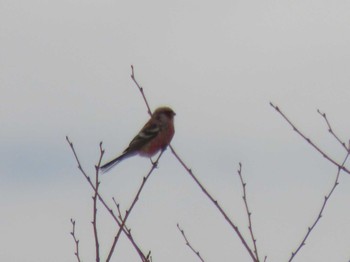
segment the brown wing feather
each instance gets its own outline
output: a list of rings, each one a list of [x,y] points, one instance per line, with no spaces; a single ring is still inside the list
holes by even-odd
[[[151,125],[148,122],[142,129],[133,139],[130,143],[127,149],[124,150],[124,153],[130,151],[136,150],[142,147],[148,143],[159,134],[160,129],[159,129],[158,125],[155,124]]]

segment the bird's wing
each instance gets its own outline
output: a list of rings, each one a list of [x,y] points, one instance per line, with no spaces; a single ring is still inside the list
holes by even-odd
[[[128,147],[124,152],[128,151],[132,151],[135,149],[139,149],[145,145],[158,135],[158,134],[160,130],[159,126],[157,124],[153,124],[151,125],[145,125],[145,126],[133,139],[130,143]]]

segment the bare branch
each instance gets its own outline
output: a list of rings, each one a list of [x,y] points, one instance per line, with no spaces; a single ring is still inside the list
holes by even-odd
[[[149,115],[152,116],[152,112],[150,108],[149,104],[146,98],[142,87],[140,86],[135,77],[134,70],[134,68],[132,64],[131,66],[131,71],[132,69],[131,77],[134,82],[138,88],[141,93],[142,96],[147,108],[148,112]]]
[[[328,130],[332,135],[341,145],[346,151],[347,153],[349,150],[346,145],[345,142],[344,142],[335,134],[325,113],[323,113],[318,109],[317,111],[324,119],[328,127]]]
[[[212,202],[218,209],[225,219],[234,230],[247,250],[254,262],[258,262],[258,261],[253,252],[248,245],[240,232],[238,228],[227,215],[218,203],[208,192],[194,175],[191,169],[189,169],[176,153],[172,146],[170,144],[169,146],[173,154],[190,175],[205,194]],[[150,115],[152,115],[151,112],[148,102],[144,94],[143,89],[138,83],[135,78],[133,65],[132,67],[131,65],[132,72],[131,77],[137,86],[143,98],[147,108]]]
[[[182,235],[185,241],[187,246],[193,251],[202,262],[205,262],[203,258],[201,256],[198,250],[197,252],[192,246],[188,240],[183,229],[180,228],[179,224],[177,224],[177,227]]]
[[[118,217],[121,221],[122,219],[122,217],[124,216],[122,216],[119,203],[118,204],[113,196],[112,199],[117,209],[118,213]]]
[[[292,254],[289,260],[289,262],[292,261],[300,250],[306,243],[307,238],[308,238],[312,231],[318,223],[322,216],[324,210],[327,204],[335,189],[339,183],[338,181],[339,179],[341,168],[342,167],[339,167],[337,172],[335,181],[330,191],[324,198],[323,205],[322,205],[317,217],[316,218],[313,224],[309,227],[308,228],[306,235],[305,235],[300,244],[297,248],[296,251],[292,252]],[[344,160],[341,165],[342,166],[344,165],[347,160],[349,156],[350,152],[348,152]]]
[[[100,157],[98,163],[95,167],[96,172],[95,177],[95,189],[93,199],[93,222],[92,220],[94,235],[95,242],[96,262],[98,262],[100,261],[100,259],[99,242],[97,224],[97,203],[98,191],[100,183],[99,178],[99,170],[104,153],[104,151],[102,147],[102,142],[100,142]]]
[[[321,150],[316,144],[312,142],[310,138],[307,137],[300,131],[296,127],[287,117],[279,108],[279,107],[270,102],[270,104],[286,121],[292,126],[293,130],[297,133],[305,140],[315,149],[325,158],[333,164],[335,165],[342,170],[349,174],[350,174],[350,170],[349,170],[344,166],[338,163]]]
[[[82,262],[81,261],[79,254],[79,241],[76,236],[75,233],[75,220],[72,219],[70,220],[72,224],[72,230],[70,234],[71,234],[74,240],[75,244],[75,253],[74,253],[77,258],[78,262]]]
[[[122,231],[125,227],[129,233],[131,232],[129,228],[128,230],[125,226],[126,220],[127,220],[135,205],[138,200],[141,193],[148,179],[157,166],[160,159],[164,151],[165,150],[162,150],[155,162],[154,161],[150,170],[147,175],[143,178],[143,180],[131,205],[126,211],[125,217],[121,219],[122,221],[121,225],[115,237],[106,262],[110,261],[112,255],[114,251],[115,246],[119,238]],[[120,210],[118,210],[119,214],[120,217],[121,215],[121,214]]]
[[[295,132],[297,133],[305,140],[325,158],[330,162],[335,165],[336,165],[338,169],[335,181],[329,193],[325,196],[323,204],[313,224],[308,228],[307,232],[299,245],[296,250],[292,254],[289,260],[290,262],[294,259],[296,255],[306,243],[307,238],[308,238],[312,231],[318,223],[322,216],[324,210],[337,185],[340,183],[338,181],[339,179],[341,169],[350,175],[350,171],[344,166],[349,156],[350,151],[344,142],[334,133],[329,121],[328,120],[325,113],[321,113],[319,109],[317,111],[325,120],[328,127],[328,130],[347,152],[346,156],[344,160],[341,164],[338,163],[326,154],[307,137],[298,129],[296,127],[279,108],[280,107],[273,105],[275,104],[270,103],[271,106],[290,124]]]
[[[151,252],[150,250],[146,257],[147,258],[147,262],[153,262],[151,254]]]
[[[241,241],[243,245],[246,249],[254,262],[258,262],[258,260],[244,238],[239,229],[235,224],[228,216],[226,213],[219,204],[218,201],[213,198],[206,189],[200,182],[197,178],[193,173],[191,169],[187,167],[187,166],[183,161],[177,154],[171,145],[170,146],[171,150],[173,154],[180,163],[185,169],[187,172],[192,178],[200,188],[202,191],[216,207],[223,216],[224,218],[228,223],[234,230],[238,236]]]
[[[250,210],[249,210],[247,197],[246,192],[246,184],[243,179],[242,174],[242,165],[243,164],[239,163],[238,175],[239,175],[243,191],[243,198],[242,196],[245,205],[246,211],[248,218],[248,224],[249,222],[248,228],[250,232],[250,234],[254,247],[254,252],[256,257],[258,261],[260,261],[257,248],[256,241],[257,241],[255,237],[254,236],[251,217],[252,214]]]
[[[114,220],[122,230],[127,237],[130,241],[140,257],[143,262],[147,262],[149,261],[136,243],[130,231],[126,230],[122,224],[118,219],[111,208],[108,205],[104,199],[97,190],[97,195],[99,199],[99,200],[106,209],[110,214]],[[66,139],[71,148],[72,151],[78,164],[78,168],[86,179],[91,187],[92,187],[93,191],[96,192],[96,189],[90,178],[83,169],[81,165],[77,155],[74,148],[73,144],[69,139],[67,135]]]

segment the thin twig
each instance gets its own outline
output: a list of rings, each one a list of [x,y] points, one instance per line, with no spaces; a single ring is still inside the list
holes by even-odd
[[[350,170],[349,170],[344,166],[338,163],[321,150],[317,145],[312,142],[310,138],[307,137],[300,131],[296,127],[287,117],[279,108],[279,107],[270,102],[270,104],[286,121],[292,126],[293,130],[297,133],[305,140],[315,149],[325,158],[332,163],[347,173],[350,174]]]
[[[337,172],[335,181],[329,193],[324,197],[324,201],[318,214],[313,224],[309,227],[308,228],[306,235],[305,235],[300,244],[294,252],[292,252],[292,254],[289,260],[288,259],[289,262],[293,260],[302,247],[306,244],[306,241],[312,231],[318,223],[322,216],[324,210],[327,204],[329,199],[332,195],[339,183],[338,181],[339,179],[341,168],[342,167],[338,167],[338,171]],[[349,156],[350,153],[348,152],[344,160],[341,165],[343,166],[347,160]]]
[[[323,113],[318,109],[317,111],[324,119],[328,127],[328,130],[332,135],[341,145],[346,151],[347,153],[349,150],[350,149],[346,146],[345,142],[342,141],[334,132],[327,117],[325,113]]]
[[[79,241],[76,236],[75,233],[75,220],[72,219],[70,220],[72,224],[72,229],[71,234],[74,240],[75,244],[75,253],[74,253],[77,258],[78,262],[82,262],[81,261],[79,253]]]
[[[136,203],[137,202],[142,191],[148,179],[157,166],[160,159],[164,151],[165,150],[162,150],[155,162],[154,161],[150,170],[147,175],[143,178],[143,180],[131,205],[126,211],[126,213],[123,219],[121,219],[122,222],[120,227],[115,237],[106,262],[110,261],[112,255],[116,244],[119,238],[121,233],[124,228],[125,223],[129,216]],[[119,213],[121,217],[121,213],[119,209]],[[127,229],[129,232],[130,234],[130,229]]]
[[[131,71],[132,69],[131,77],[134,82],[138,88],[141,93],[142,96],[147,108],[148,112],[149,115],[152,116],[152,112],[150,108],[149,104],[146,98],[142,87],[140,86],[135,77],[134,70],[134,68],[132,64],[131,66]]]
[[[153,262],[151,254],[151,252],[150,250],[146,257],[147,258],[147,262]]]
[[[140,257],[143,262],[147,262],[149,261],[138,246],[132,236],[131,232],[122,227],[122,222],[120,222],[114,212],[108,205],[104,199],[100,194],[101,193],[97,192],[97,197],[98,195],[99,200],[102,204],[107,210],[115,221],[125,234],[130,241]],[[66,135],[66,139],[71,148],[72,151],[78,164],[78,168],[86,179],[92,188],[95,193],[96,189],[90,178],[86,173],[82,167],[79,160],[72,142],[69,139]]]
[[[95,189],[93,199],[93,222],[92,220],[94,235],[95,242],[96,262],[99,262],[100,260],[99,242],[97,224],[97,205],[98,191],[100,183],[99,178],[99,170],[104,153],[104,151],[102,147],[102,142],[100,142],[100,157],[98,163],[95,167],[96,172],[95,177]]]
[[[117,209],[118,213],[118,217],[121,221],[122,220],[122,216],[119,203],[118,204],[113,196],[112,199]]]
[[[190,243],[187,238],[183,229],[180,228],[179,224],[177,224],[177,227],[182,235],[185,241],[187,246],[193,251],[202,262],[205,262],[203,258],[201,256],[198,250],[197,252]]]
[[[250,234],[254,247],[254,251],[257,261],[260,261],[258,253],[258,251],[256,243],[257,240],[256,239],[254,236],[251,217],[252,214],[250,210],[249,210],[247,197],[246,192],[246,184],[243,179],[242,172],[242,165],[243,164],[239,163],[239,167],[238,171],[237,171],[242,185],[243,193],[243,198],[248,218],[248,224],[249,222],[248,228],[250,232]]]

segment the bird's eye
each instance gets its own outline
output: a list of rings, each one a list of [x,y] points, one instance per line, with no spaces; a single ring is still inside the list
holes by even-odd
[[[174,116],[174,112],[173,111],[169,111],[165,114],[170,118],[172,118]]]

